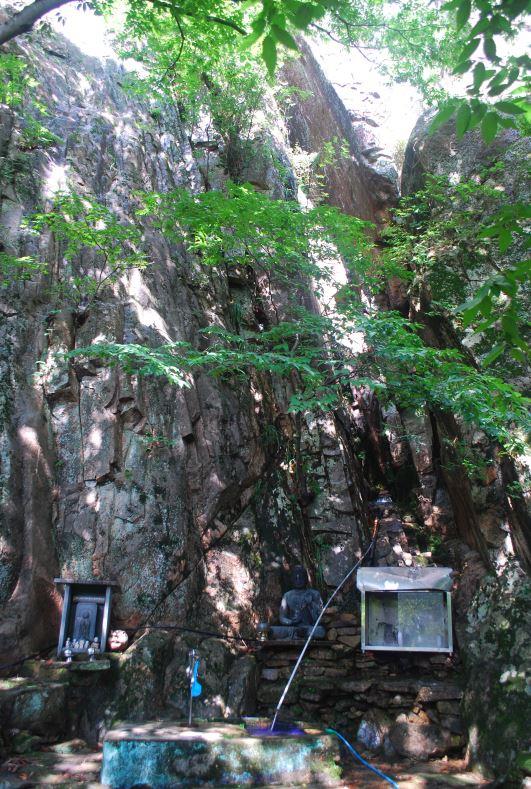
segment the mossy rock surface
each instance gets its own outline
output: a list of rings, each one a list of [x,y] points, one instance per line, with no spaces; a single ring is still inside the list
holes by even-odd
[[[124,724],[113,729],[105,737],[103,753],[102,783],[123,789],[146,783],[152,787],[247,786],[281,785],[286,786],[318,785],[324,787],[340,786],[339,750],[337,738],[318,730],[305,730],[301,736],[250,736],[243,726],[227,723],[203,723],[191,727],[163,722],[151,722],[143,724]]]
[[[0,682],[0,727],[4,732],[17,731],[25,731],[31,734],[40,735],[52,740],[62,735],[66,728],[67,722],[67,684],[60,682],[43,682],[30,678],[16,677]]]
[[[529,726],[531,715],[531,582],[516,565],[509,564],[501,576],[487,578],[474,599],[469,615],[467,648],[462,652],[466,662],[467,682],[463,700],[463,715],[468,728],[470,755],[473,761],[503,780],[507,786],[520,786],[525,772],[520,756],[529,747]]]

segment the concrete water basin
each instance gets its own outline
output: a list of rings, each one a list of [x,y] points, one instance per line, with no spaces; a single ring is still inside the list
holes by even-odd
[[[294,733],[281,733],[271,737],[266,728],[260,734],[261,722],[257,719],[246,719],[246,723],[203,722],[190,726],[165,721],[141,723],[123,723],[110,730],[105,737],[103,753],[102,783],[114,789],[128,789],[140,784],[155,787],[244,786],[290,786],[313,785],[336,787],[340,785],[339,748],[336,739],[320,730],[298,723]],[[245,725],[258,732],[252,736]]]

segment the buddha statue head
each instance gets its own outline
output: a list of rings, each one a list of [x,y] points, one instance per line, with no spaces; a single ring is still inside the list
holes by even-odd
[[[301,565],[295,565],[292,570],[291,574],[291,578],[292,588],[299,590],[305,589],[308,585],[308,575],[306,569]]]

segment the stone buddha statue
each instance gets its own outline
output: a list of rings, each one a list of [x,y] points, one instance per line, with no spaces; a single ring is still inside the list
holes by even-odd
[[[273,626],[270,631],[272,639],[284,639],[307,638],[324,606],[318,590],[308,588],[308,576],[304,567],[300,565],[295,565],[292,571],[291,576],[293,588],[284,594],[280,605],[279,616],[280,625]],[[318,625],[313,637],[321,638],[325,637],[325,628]]]

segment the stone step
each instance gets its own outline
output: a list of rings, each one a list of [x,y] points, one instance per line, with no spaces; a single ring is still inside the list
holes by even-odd
[[[110,670],[111,664],[110,659],[103,657],[93,661],[87,660],[73,660],[69,665],[64,661],[28,660],[23,663],[20,674],[25,677],[31,677],[45,681],[69,681],[73,673],[92,673]]]

